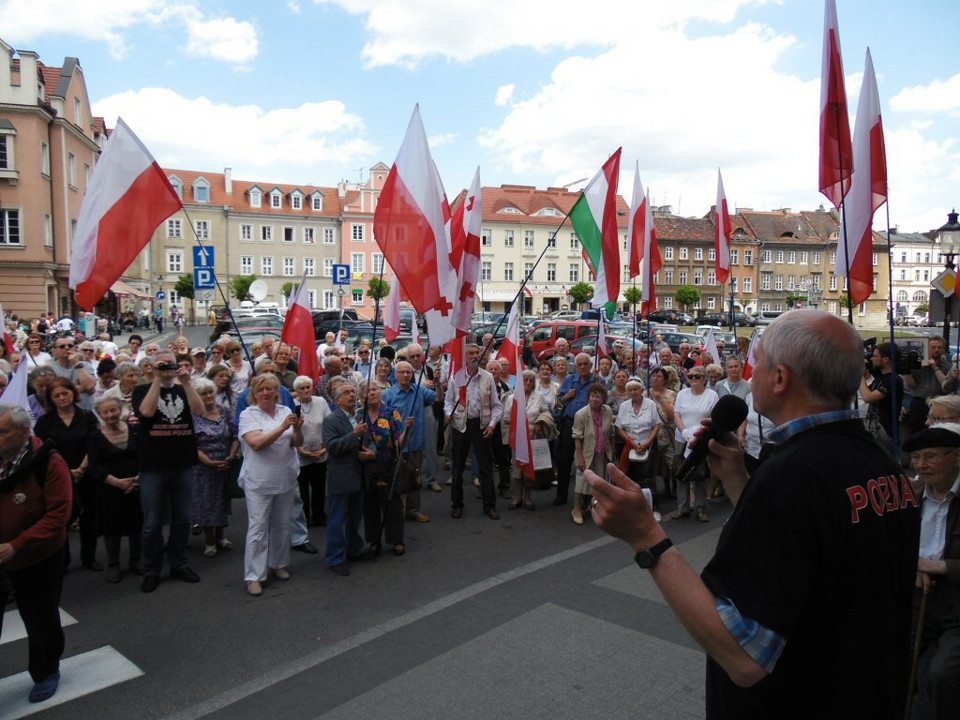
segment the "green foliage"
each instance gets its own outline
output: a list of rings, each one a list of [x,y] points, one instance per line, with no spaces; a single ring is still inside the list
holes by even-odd
[[[389,282],[376,277],[369,280],[366,296],[376,300],[381,300],[387,297],[390,291],[390,284]]]
[[[804,301],[808,298],[806,294],[798,291],[791,291],[786,297],[786,303],[789,308],[794,308],[798,302]]]
[[[631,286],[624,290],[624,296],[627,303],[632,306],[641,304],[642,300],[642,288]]]
[[[697,303],[701,298],[700,290],[696,287],[691,285],[682,285],[677,290],[674,297],[676,303],[686,311]]]
[[[288,302],[299,286],[299,283],[288,281],[282,284],[281,289],[282,294],[287,298]]]
[[[915,314],[920,315],[926,315],[929,311],[929,304],[926,302],[922,302],[917,306],[915,310]]]
[[[249,291],[251,284],[257,280],[257,276],[253,274],[249,275],[242,275],[234,276],[230,282],[230,290],[232,295],[239,301],[252,300]]]
[[[841,294],[839,301],[842,308],[847,309],[851,308],[853,305],[847,292]]]
[[[570,288],[568,292],[574,303],[581,304],[585,304],[593,297],[594,291],[594,286],[586,282],[580,282]]]
[[[182,297],[191,299],[191,300],[195,298],[194,279],[192,274],[184,274],[179,277],[173,289]]]

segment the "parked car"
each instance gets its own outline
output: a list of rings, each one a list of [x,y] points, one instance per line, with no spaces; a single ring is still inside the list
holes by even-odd
[[[536,356],[545,349],[553,347],[559,338],[565,338],[571,343],[580,338],[597,332],[597,323],[580,321],[553,321],[536,326],[530,333],[532,351]],[[603,332],[607,332],[606,325]]]
[[[768,325],[773,322],[777,318],[784,313],[781,311],[761,311],[755,315],[756,325],[761,326]]]
[[[673,352],[679,352],[680,346],[685,343],[689,344],[693,349],[701,346],[703,342],[703,338],[693,333],[675,332],[661,333],[663,341],[667,343],[670,348]]]
[[[929,320],[926,316],[918,315],[908,315],[897,319],[897,323],[903,326],[922,327],[927,327],[929,324]]]
[[[615,343],[619,343],[633,346],[635,350],[644,345],[643,342],[619,335],[605,335],[607,353],[613,353]],[[583,336],[570,343],[571,352],[575,355],[587,348],[595,349],[597,344],[598,336],[597,334]],[[555,347],[549,347],[536,355],[538,362],[542,362],[547,361],[553,358],[555,354]]]
[[[361,318],[353,308],[344,308],[341,310],[316,310],[312,311],[312,315],[316,337],[322,340],[328,331],[337,332],[342,325],[349,321],[353,321],[366,320],[366,318]]]
[[[282,329],[284,320],[278,316],[256,316],[254,317],[243,317],[235,318],[236,324],[242,331],[255,328],[269,328]],[[234,328],[234,324],[230,322],[229,315],[226,319],[218,321],[213,331],[210,336],[210,342],[213,342],[223,334],[231,332]]]
[[[674,310],[657,310],[649,313],[647,319],[652,322],[687,326],[695,324],[692,316],[682,312]]]
[[[700,317],[698,322],[702,325],[725,326],[731,325],[729,312],[719,312],[717,313],[706,313]],[[737,326],[746,327],[753,327],[757,322],[753,316],[740,312],[735,312],[734,316]]]

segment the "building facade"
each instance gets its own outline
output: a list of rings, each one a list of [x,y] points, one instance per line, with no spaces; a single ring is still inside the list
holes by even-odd
[[[931,282],[944,268],[938,241],[927,234],[915,233],[899,233],[895,229],[891,232],[893,271],[892,281],[895,315],[901,317],[909,315],[927,315],[930,303]]]

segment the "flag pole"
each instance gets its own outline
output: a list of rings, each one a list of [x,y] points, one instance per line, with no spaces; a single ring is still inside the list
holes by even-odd
[[[849,248],[846,225],[845,206],[845,199],[852,184],[852,172],[848,177],[850,185],[844,190],[843,163],[843,154],[842,143],[838,142],[837,147],[841,175],[840,184],[841,193],[840,214],[842,234],[844,249],[844,259],[847,291],[848,323],[854,328],[853,304],[851,295],[852,289],[850,270]],[[840,108],[838,104],[835,108],[835,114],[838,136],[840,138],[841,132]]]
[[[383,279],[385,267],[387,262],[385,250],[383,248],[378,290],[375,294],[374,298],[375,302],[374,312],[373,330],[371,342],[371,361],[367,377],[367,386],[371,381],[371,379],[375,362],[373,362],[379,315],[380,298],[383,288]],[[364,414],[366,414],[367,406],[367,402],[365,397],[364,404]],[[395,274],[394,282],[399,283],[399,277]],[[417,317],[415,312],[412,322],[417,323]]]
[[[888,249],[887,255],[889,276],[888,283],[890,335],[892,345],[895,349],[895,331],[893,295],[892,245],[890,227],[890,221],[889,198],[886,204],[887,235]],[[891,400],[893,457],[899,458],[899,415],[901,400],[897,396],[897,387],[896,382],[891,382]],[[896,365],[897,353],[891,351],[891,363],[893,378],[898,374]]]

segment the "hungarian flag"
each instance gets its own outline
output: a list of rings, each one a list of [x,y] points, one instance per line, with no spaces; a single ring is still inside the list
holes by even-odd
[[[639,164],[637,161],[635,169],[635,177],[629,224],[630,230],[630,276],[635,277],[642,272],[641,288],[642,292],[641,315],[646,316],[657,307],[654,276],[662,267],[663,263],[659,250],[656,230],[653,220],[652,207],[644,191],[639,172]]]
[[[715,245],[717,281],[722,284],[726,283],[730,274],[730,248],[732,227],[720,171],[718,168],[718,175],[717,198],[715,212]]]
[[[512,400],[509,444],[513,451],[514,462],[525,476],[532,478],[535,473],[533,462],[532,435],[527,413],[525,392],[522,380],[518,378]]]
[[[835,0],[825,0],[825,7],[820,104],[820,135],[819,190],[839,209],[850,187],[851,178],[855,165],[852,148]]]
[[[389,343],[395,340],[400,334],[400,315],[399,308],[401,287],[398,280],[394,277],[387,299],[384,315],[384,334]]]
[[[743,367],[742,376],[744,380],[749,380],[752,376],[756,362],[755,353],[760,341],[760,336],[755,330],[751,337],[751,339],[748,348],[746,360]]]
[[[455,335],[453,323],[453,303],[457,295],[457,276],[450,259],[450,212],[443,187],[430,153],[418,106],[414,109],[402,146],[384,184],[374,216],[374,232],[376,240],[395,273],[406,295],[418,313],[426,317],[431,344],[443,345]]]
[[[119,119],[94,170],[78,216],[72,248],[69,285],[75,292],[77,303],[85,309],[92,310],[148,243],[158,225],[183,206],[176,192],[151,154],[124,122]]]
[[[310,377],[316,383],[319,377],[319,362],[316,351],[316,338],[311,310],[306,303],[307,296],[305,289],[307,275],[305,271],[300,283],[293,294],[290,306],[287,311],[281,333],[281,341],[299,349],[298,366],[298,374]]]
[[[453,214],[451,225],[452,252],[451,257],[453,267],[457,269],[459,293],[454,304],[454,324],[458,335],[470,334],[471,328],[471,316],[474,311],[481,265],[480,256],[482,225],[482,194],[478,167],[470,188],[464,201]]]
[[[570,213],[571,222],[581,242],[583,255],[596,276],[596,285],[591,304],[594,308],[606,307],[609,312],[615,307],[620,291],[620,244],[618,236],[617,210],[616,206],[621,148],[618,148],[585,188]]]
[[[522,366],[520,362],[519,356],[522,350],[519,331],[519,316],[518,309],[519,303],[514,302],[511,307],[510,313],[508,319],[506,333],[497,357],[507,357],[509,364],[509,376],[518,378]]]
[[[853,173],[851,186],[844,203],[843,213],[845,222],[841,224],[841,236],[839,240],[835,272],[838,276],[848,276],[848,291],[851,302],[857,304],[865,301],[873,292],[873,253],[872,226],[874,212],[885,203],[887,198],[887,177],[884,140],[879,99],[872,59],[868,48],[866,55],[865,68],[858,105],[853,144],[853,156],[856,169]]]

